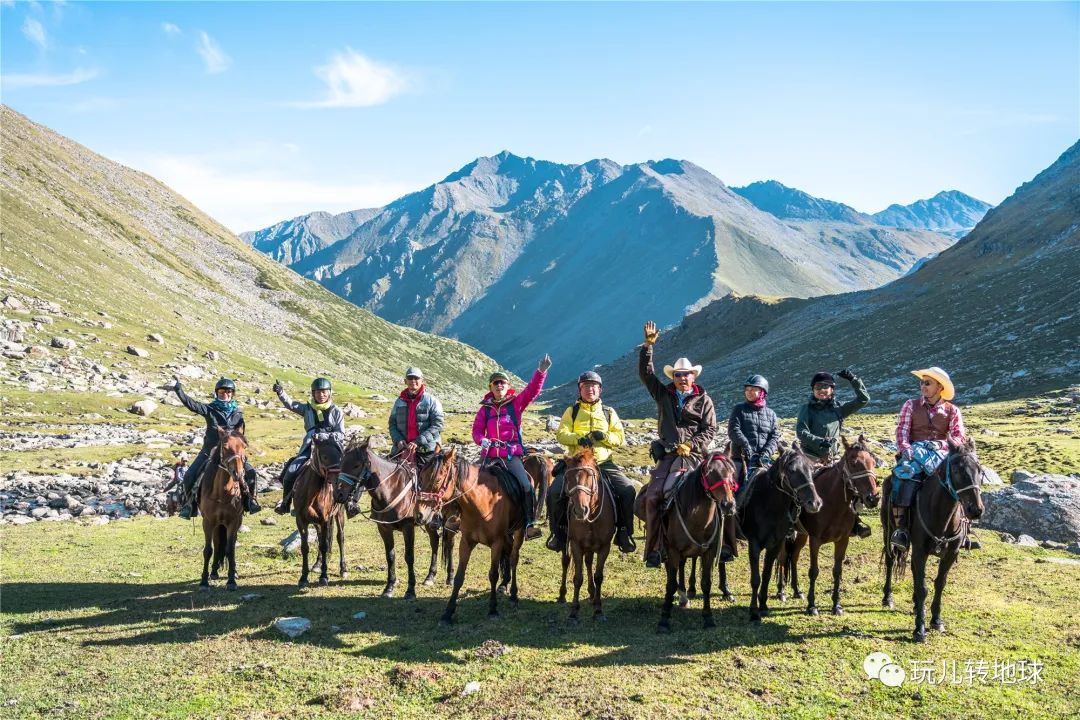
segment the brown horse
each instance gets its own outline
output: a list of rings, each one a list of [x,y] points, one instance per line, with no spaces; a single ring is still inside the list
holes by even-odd
[[[420,474],[420,513],[425,524],[434,521],[448,504],[456,502],[460,512],[460,534],[459,561],[451,595],[441,619],[441,624],[452,624],[459,595],[473,548],[478,545],[486,545],[492,550],[488,577],[490,585],[489,617],[498,617],[496,584],[498,580],[501,559],[508,555],[510,572],[510,602],[516,605],[518,600],[517,567],[524,531],[519,519],[519,512],[511,498],[504,492],[497,477],[491,473],[467,462],[454,448],[447,452],[437,452]]]
[[[583,579],[583,566],[588,570],[588,591],[594,607],[594,620],[604,621],[601,594],[604,568],[615,532],[616,519],[614,501],[610,488],[602,480],[592,449],[586,448],[575,456],[565,459],[564,490],[569,499],[568,513],[567,546],[562,555],[562,578],[558,602],[565,603],[568,568],[572,557],[574,568],[574,597],[570,615],[570,620],[577,621],[580,608],[580,591]],[[595,573],[593,569],[594,556],[596,561]]]
[[[926,642],[925,603],[927,592],[925,579],[927,558],[931,554],[939,557],[938,571],[934,582],[935,592],[931,607],[931,628],[940,631],[945,629],[941,615],[941,602],[949,570],[957,559],[959,548],[967,537],[970,521],[980,518],[984,509],[981,493],[983,471],[977,460],[973,441],[969,438],[963,445],[950,442],[950,452],[930,476],[926,478],[908,511],[912,518],[909,522],[911,543],[910,549],[915,619],[914,642]],[[881,507],[886,575],[882,606],[893,608],[892,577],[894,564],[904,565],[908,552],[898,552],[891,544],[891,536],[894,529],[891,510],[891,485],[895,480],[891,475],[884,487],[886,500]]]
[[[335,502],[346,503],[357,483],[371,496],[371,510],[367,517],[375,523],[384,545],[387,568],[387,582],[381,597],[391,598],[397,583],[394,531],[402,533],[405,545],[405,559],[409,582],[404,597],[408,601],[416,598],[415,587],[414,552],[417,503],[417,493],[415,472],[405,459],[398,463],[382,458],[370,448],[370,437],[362,441],[356,435],[342,456],[340,471],[335,479]],[[423,584],[432,585],[436,577],[439,543],[439,531],[429,525],[426,529],[430,540],[431,556],[429,571]],[[445,541],[453,543],[452,535],[444,530]]]
[[[809,541],[810,549],[809,584],[807,615],[817,615],[816,598],[816,581],[819,573],[818,560],[821,545],[834,543],[832,615],[840,615],[843,611],[840,601],[840,588],[843,566],[852,526],[856,517],[851,501],[858,499],[869,508],[876,507],[880,497],[875,470],[877,460],[870,450],[865,437],[861,434],[855,444],[850,444],[845,436],[841,436],[844,452],[838,462],[815,471],[814,485],[823,502],[823,508],[819,513],[801,516],[801,526],[794,541],[787,540],[778,560],[778,599],[786,599],[784,588],[785,576],[789,576],[796,599],[803,597],[798,587],[798,560],[802,549]]]
[[[523,465],[532,482],[534,490],[534,505],[535,509],[534,516],[538,523],[546,517],[546,504],[545,499],[551,482],[554,463],[551,457],[542,452],[528,447],[522,461]]]
[[[701,586],[703,601],[703,621],[705,629],[715,627],[711,608],[712,570],[723,535],[722,524],[733,520],[732,516],[735,511],[735,492],[737,488],[734,463],[723,453],[711,453],[698,468],[687,473],[674,493],[670,508],[662,519],[660,525],[665,553],[666,590],[657,631],[664,633],[670,632],[670,618],[675,595],[679,587],[678,576],[686,558],[701,557]]]
[[[747,540],[751,575],[750,622],[760,623],[762,616],[769,614],[767,603],[769,586],[774,565],[786,538],[802,510],[811,514],[821,511],[822,501],[814,486],[812,464],[797,442],[789,448],[783,445],[780,457],[766,470],[759,471],[750,479],[739,500],[738,519],[739,525]],[[763,570],[761,566],[761,550],[765,552]]]
[[[336,523],[339,552],[339,571],[342,579],[348,576],[344,550],[344,507],[334,502],[333,479],[340,470],[343,450],[334,439],[321,440],[312,438],[310,458],[301,471],[294,486],[293,493],[297,529],[301,539],[302,571],[298,587],[308,587],[309,558],[308,525],[315,525],[318,547],[315,569],[320,574],[319,586],[328,585],[328,557],[332,541],[330,535],[332,526]]]
[[[228,563],[228,576],[226,589],[232,591],[237,590],[235,552],[236,540],[244,513],[240,485],[244,482],[246,439],[241,431],[216,427],[219,439],[218,446],[208,460],[200,490],[199,509],[203,519],[204,541],[203,557],[204,563],[199,589],[205,591],[209,590],[209,579],[218,579],[218,570],[225,559]],[[213,555],[213,573],[210,572],[210,563]]]

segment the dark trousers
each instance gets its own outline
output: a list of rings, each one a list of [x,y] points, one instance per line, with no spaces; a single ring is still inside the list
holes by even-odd
[[[607,481],[614,497],[617,526],[626,529],[631,538],[633,534],[633,511],[636,494],[635,486],[610,459],[598,465],[603,478]],[[546,498],[550,530],[554,534],[560,535],[565,533],[567,525],[568,499],[564,492],[564,475],[561,471],[554,477]]]
[[[524,467],[520,456],[512,456],[508,458],[500,459],[493,458],[484,463],[483,467],[488,467],[497,463],[503,465],[516,480],[520,491],[519,497],[524,515],[526,524],[531,526],[534,516],[534,497],[530,478]]]
[[[189,501],[193,499],[194,487],[204,469],[213,448],[203,448],[188,467],[183,479],[183,484],[185,496]],[[255,470],[251,464],[245,460],[245,481],[251,497],[255,497],[257,490],[257,476]]]

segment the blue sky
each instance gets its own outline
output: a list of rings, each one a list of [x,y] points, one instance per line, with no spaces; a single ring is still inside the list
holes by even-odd
[[[317,209],[337,211],[377,206],[438,180],[474,158],[503,151],[574,164],[603,156],[625,164],[670,156],[694,161],[733,186],[768,178],[871,212],[955,188],[996,204],[1080,138],[1080,3],[756,3],[629,4],[417,3],[40,3],[0,0],[0,89],[4,103],[104,155],[157,176],[237,232]]]

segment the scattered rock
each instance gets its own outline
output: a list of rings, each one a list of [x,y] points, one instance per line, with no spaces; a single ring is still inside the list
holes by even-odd
[[[1045,549],[1060,550],[1065,551],[1069,546],[1065,543],[1057,542],[1055,541],[1045,540],[1038,544]]]
[[[1020,544],[1024,544],[1024,537],[1044,539],[1064,543],[1080,541],[1080,478],[1058,475],[1045,474],[1018,481],[1014,480],[1011,486],[983,494],[985,509],[980,522],[981,526],[1018,535]]]
[[[983,479],[984,485],[1002,485],[1003,482],[998,473],[988,466],[983,466],[984,475]]]
[[[191,379],[201,379],[204,375],[204,371],[199,367],[191,365],[187,365],[177,369],[177,374],[183,377]]]
[[[301,544],[301,540],[298,529],[278,543],[282,546],[282,553],[283,557],[287,558],[300,551]],[[317,533],[313,527],[309,527],[307,535],[309,544],[309,547],[317,546]]]
[[[549,415],[546,419],[546,431],[553,432],[557,430],[561,422],[561,418],[557,416]]]
[[[390,402],[390,398],[387,397],[380,394],[373,394],[369,396],[369,399],[378,402]]]
[[[125,348],[127,353],[141,358],[146,358],[150,357],[149,352],[143,349],[133,345],[129,345]]]
[[[1011,476],[1011,482],[1015,484],[1022,481],[1028,480],[1036,476],[1035,474],[1022,469],[1015,469]]]
[[[461,693],[461,697],[466,697],[476,693],[481,690],[481,685],[479,681],[471,681],[467,683]]]
[[[241,524],[241,525],[238,530],[239,533],[247,533],[251,531],[250,527],[249,527],[245,524]]]
[[[1025,547],[1038,547],[1038,543],[1035,539],[1029,535],[1022,534],[1017,537],[1017,545]]]
[[[330,625],[329,628],[330,632],[335,633],[340,632],[341,628],[341,626],[335,625]]]
[[[164,344],[164,339],[161,334],[155,333],[151,333],[146,336],[148,341],[160,344]]]
[[[57,337],[53,336],[50,342],[51,347],[61,349],[74,349],[76,346],[75,340],[68,338]]]
[[[203,356],[204,357],[212,361],[217,361],[220,357],[219,352],[212,350],[205,352]]]
[[[2,303],[5,308],[12,310],[23,310],[25,307],[21,300],[17,297],[13,295],[8,295],[3,299]]]
[[[360,611],[353,614],[352,618],[355,620],[363,620],[367,617],[367,613],[363,611]]]
[[[242,602],[250,602],[259,599],[262,595],[255,593],[250,593],[244,595],[240,598]]]
[[[1055,433],[1064,434],[1075,434],[1075,429],[1070,427],[1059,427],[1055,429]]]
[[[276,518],[270,517],[264,517],[260,519],[260,524],[267,526],[272,526],[277,524]]]
[[[350,402],[342,406],[341,410],[344,416],[348,418],[362,418],[367,417],[367,413],[361,408]]]
[[[273,626],[275,629],[292,639],[297,637],[308,631],[312,625],[311,621],[305,618],[299,617],[283,617],[274,621]]]
[[[154,400],[147,398],[133,403],[129,409],[129,412],[143,416],[148,416],[154,412],[158,408],[158,404]]]
[[[494,639],[488,639],[481,646],[474,651],[474,655],[478,658],[489,659],[500,657],[511,652],[510,647]]]

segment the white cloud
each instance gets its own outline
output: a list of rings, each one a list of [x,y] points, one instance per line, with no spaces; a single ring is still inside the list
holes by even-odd
[[[43,26],[38,20],[28,17],[27,16],[22,27],[22,32],[29,40],[43,49],[47,47],[48,42],[46,32]]]
[[[391,98],[408,90],[410,83],[404,73],[398,69],[377,62],[347,47],[344,51],[334,54],[327,65],[316,67],[313,72],[326,84],[326,96],[320,101],[295,103],[302,107],[369,107],[387,103]]]
[[[204,31],[200,31],[199,36],[199,41],[196,47],[197,51],[202,58],[205,64],[207,72],[211,74],[216,74],[226,71],[231,64],[231,59],[211,37]]]
[[[266,227],[282,220],[317,210],[336,212],[382,206],[415,189],[420,185],[376,179],[366,179],[352,183],[329,183],[275,176],[273,172],[253,169],[237,172],[230,163],[227,168],[217,165],[204,155],[182,155],[162,154],[144,157],[134,162],[121,161],[160,180],[187,198],[198,207],[236,233]]]
[[[65,74],[6,74],[0,77],[0,86],[7,90],[19,88],[36,87],[55,87],[79,84],[95,78],[99,75],[99,70],[81,68]]]
[[[164,22],[160,25],[162,30],[166,35],[174,36],[182,34],[181,29],[176,25],[170,22]]]

